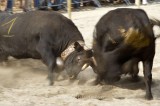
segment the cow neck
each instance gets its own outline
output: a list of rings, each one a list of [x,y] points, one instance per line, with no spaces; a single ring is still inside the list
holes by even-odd
[[[74,50],[75,52],[74,43],[76,42],[74,42],[70,44],[61,54],[62,59],[65,60]],[[82,46],[84,47],[84,41],[75,41],[77,42]]]

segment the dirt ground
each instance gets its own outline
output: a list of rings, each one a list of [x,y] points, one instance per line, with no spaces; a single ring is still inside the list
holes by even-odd
[[[46,79],[47,75],[47,67],[38,60],[26,59],[18,60],[11,58],[7,63],[1,63],[0,68],[0,106],[160,106],[160,38],[156,42],[156,52],[153,69],[153,78],[152,91],[154,99],[150,101],[144,100],[145,90],[145,85],[143,81],[142,67],[140,73],[140,81],[136,83],[131,82],[128,76],[126,76],[114,86],[104,85],[97,85],[95,86],[91,85],[92,81],[95,79],[95,75],[91,68],[89,68],[79,74],[78,78],[75,82],[71,82],[68,80],[60,80],[55,82],[54,86],[48,86],[48,80]],[[92,33],[95,25],[100,18],[102,16],[110,10],[117,8],[125,7],[132,8],[138,8],[135,6],[130,6],[123,5],[119,6],[116,6],[91,9],[86,10],[82,10],[78,12],[72,12],[72,19],[79,29],[83,35],[87,45],[90,48],[92,44]],[[154,17],[160,19],[160,2],[158,3],[154,3],[143,6],[140,6],[140,8],[144,9],[150,17]],[[67,12],[63,14],[67,17]]]

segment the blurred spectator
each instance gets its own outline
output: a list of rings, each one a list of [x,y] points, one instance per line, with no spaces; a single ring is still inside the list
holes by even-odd
[[[124,0],[124,1],[127,5],[131,5],[131,4],[130,0]]]
[[[39,5],[39,9],[44,10],[48,10],[49,6],[50,8],[52,4],[51,1],[52,0],[41,0]]]
[[[80,7],[80,0],[72,0],[73,5],[72,6],[77,9]]]
[[[32,9],[32,0],[25,0],[24,6],[23,9],[24,12],[31,11]]]
[[[43,10],[49,10],[47,9],[51,8],[56,11],[62,9],[63,8],[62,3],[65,1],[63,0],[42,0],[40,4],[40,9]]]
[[[39,0],[24,0],[24,7],[23,5],[23,1],[22,3],[23,0],[21,0],[20,1],[20,7],[22,7],[24,12],[31,11],[32,9],[32,2],[34,2],[34,8],[37,9],[39,8]]]
[[[56,11],[57,11],[64,8],[63,3],[65,0],[54,0],[54,3],[52,3],[53,5],[52,9]]]
[[[92,0],[94,5],[94,6],[98,7],[102,7],[99,1],[100,0]]]
[[[59,5],[54,7],[57,7],[57,9],[53,8],[53,10],[59,10],[64,8],[63,3],[64,2],[68,3],[67,2],[67,0],[55,0],[54,3],[54,5]],[[73,7],[77,9],[80,7],[80,0],[71,0],[72,4]]]
[[[100,1],[98,0],[82,0],[84,1],[83,5],[86,6],[87,4],[94,5],[96,7],[102,7]]]
[[[39,8],[40,4],[40,2],[43,0],[34,0],[34,6],[37,10]]]

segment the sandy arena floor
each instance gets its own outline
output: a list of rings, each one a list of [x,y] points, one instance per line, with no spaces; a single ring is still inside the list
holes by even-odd
[[[153,69],[153,80],[152,91],[154,99],[150,101],[144,100],[145,90],[145,85],[143,81],[143,77],[142,70],[140,72],[141,80],[136,83],[129,82],[128,77],[123,78],[120,82],[118,82],[116,86],[112,86],[102,85],[92,86],[91,83],[94,79],[96,75],[93,72],[91,68],[89,68],[85,71],[80,73],[79,78],[75,82],[71,82],[67,80],[56,81],[54,86],[48,86],[48,80],[46,79],[47,75],[47,67],[41,63],[41,61],[29,59],[23,60],[25,59],[19,60],[11,59],[6,63],[0,64],[0,106],[160,106],[160,39],[156,41],[157,45],[156,48],[156,52]],[[110,10],[117,8],[125,7],[132,8],[138,8],[135,6],[128,6],[123,5],[116,7],[107,7],[78,11],[80,12],[72,12],[72,19],[79,29],[83,35],[85,40],[88,47],[91,47],[92,43],[92,33],[95,25],[100,18],[102,16]],[[154,17],[160,19],[160,3],[154,4],[144,5],[146,6],[140,6],[140,8],[144,9],[150,17]],[[63,14],[67,17],[67,12]]]

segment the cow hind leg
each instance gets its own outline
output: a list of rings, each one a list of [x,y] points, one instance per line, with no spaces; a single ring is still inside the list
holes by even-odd
[[[151,87],[152,77],[152,73],[151,73],[153,62],[153,58],[152,60],[144,61],[143,62],[143,68],[144,72],[143,70],[144,75],[144,79],[146,87],[146,99],[150,100],[154,98],[153,97],[151,91]]]
[[[55,71],[56,67],[56,58],[54,54],[53,53],[51,46],[47,45],[48,44],[43,41],[40,41],[39,44],[38,43],[36,50],[37,48],[37,50],[40,54],[43,62],[47,65],[49,69],[48,76],[49,81],[49,85],[53,85],[54,81],[53,80],[53,72]]]
[[[133,68],[133,74],[131,75],[133,83],[134,82],[138,82],[139,80],[138,72],[139,73],[138,63],[134,63]]]

